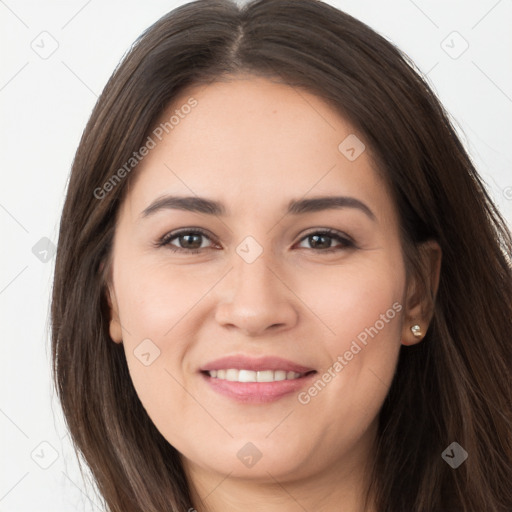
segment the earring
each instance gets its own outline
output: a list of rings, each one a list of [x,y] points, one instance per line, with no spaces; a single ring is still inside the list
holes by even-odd
[[[420,325],[416,324],[412,326],[411,327],[410,329],[414,336],[414,337],[418,338],[422,336],[423,335]]]

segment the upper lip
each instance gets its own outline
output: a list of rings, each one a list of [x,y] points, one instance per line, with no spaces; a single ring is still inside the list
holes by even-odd
[[[298,373],[306,373],[314,370],[313,368],[307,367],[286,359],[272,356],[255,357],[240,354],[223,357],[209,362],[200,368],[200,371],[207,371],[224,369],[253,370],[251,371],[277,370],[292,371]]]

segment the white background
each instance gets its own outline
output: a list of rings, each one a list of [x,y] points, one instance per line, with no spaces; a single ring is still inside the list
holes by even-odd
[[[82,481],[50,380],[50,348],[48,334],[48,312],[54,257],[44,264],[33,254],[32,248],[43,236],[57,242],[59,217],[71,163],[83,129],[99,94],[118,62],[138,35],[166,12],[186,2],[156,0],[151,2],[82,0],[62,1],[0,0],[0,38],[2,65],[0,69],[1,151],[0,225],[2,237],[0,286],[2,391],[0,399],[1,462],[0,483],[0,512],[59,512],[99,510],[93,488]],[[428,77],[434,89],[452,116],[462,139],[487,185],[489,192],[512,226],[512,0],[441,1],[411,0],[329,0],[331,4],[362,20],[404,50]],[[37,54],[52,48],[59,45],[53,54],[44,59]],[[463,38],[470,46],[459,58],[451,58],[463,48]]]

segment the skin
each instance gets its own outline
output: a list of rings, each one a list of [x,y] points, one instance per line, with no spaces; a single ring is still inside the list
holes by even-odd
[[[110,334],[114,343],[123,343],[131,376],[141,402],[159,431],[180,452],[193,492],[193,506],[200,511],[363,511],[362,498],[376,433],[378,413],[392,381],[401,344],[410,345],[422,340],[413,336],[409,326],[419,324],[425,334],[431,317],[418,284],[406,275],[395,206],[384,182],[374,168],[369,147],[352,162],[337,147],[350,133],[365,138],[317,96],[260,77],[237,75],[231,79],[189,89],[161,116],[164,121],[192,95],[199,103],[140,163],[120,211],[114,239],[110,288],[111,317]],[[268,404],[239,403],[212,390],[197,371],[205,363],[230,354],[275,355],[324,372],[349,349],[353,340],[397,303],[401,309],[308,404],[301,404],[296,392]],[[207,197],[223,202],[228,213],[224,217],[164,208],[142,219],[141,212],[163,194]],[[297,215],[284,214],[288,201],[325,195],[351,196],[365,203],[375,215],[375,221],[359,209],[347,207]],[[186,253],[187,239],[173,238],[172,245],[185,251],[179,254],[154,245],[164,234],[196,226],[212,235],[196,239],[200,254]],[[425,245],[425,264],[430,266],[430,289],[435,293],[439,276],[440,250],[434,243]],[[322,239],[319,247],[307,236],[328,227],[352,237],[357,247],[348,247],[333,238]],[[253,263],[247,263],[235,250],[250,234],[264,251]],[[148,337],[161,353],[149,366],[143,365],[133,352]],[[247,442],[255,444],[262,456],[256,464],[247,468],[236,455]],[[328,246],[338,249],[326,254]]]

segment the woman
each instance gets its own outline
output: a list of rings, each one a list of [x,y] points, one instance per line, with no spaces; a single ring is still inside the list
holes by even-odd
[[[175,9],[144,32],[110,79],[90,118],[75,157],[60,227],[52,307],[54,377],[73,441],[91,469],[109,511],[160,511],[303,510],[360,512],[508,511],[512,509],[510,347],[512,321],[511,236],[435,95],[402,53],[367,26],[335,8],[314,0],[260,0],[239,7],[231,1],[196,1]]]

